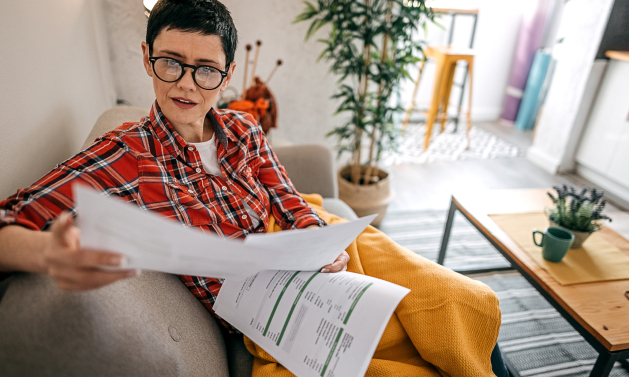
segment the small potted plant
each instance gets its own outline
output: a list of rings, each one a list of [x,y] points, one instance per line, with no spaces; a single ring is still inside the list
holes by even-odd
[[[546,211],[551,225],[569,230],[575,235],[575,239],[571,247],[573,249],[581,248],[583,243],[589,235],[598,230],[602,227],[601,220],[609,220],[611,223],[611,218],[601,213],[607,201],[602,198],[605,193],[594,187],[590,190],[588,196],[588,188],[583,188],[578,194],[574,187],[568,187],[564,184],[561,188],[557,186],[553,187],[557,193],[557,197],[553,196],[550,192],[548,194],[553,202],[554,206]]]

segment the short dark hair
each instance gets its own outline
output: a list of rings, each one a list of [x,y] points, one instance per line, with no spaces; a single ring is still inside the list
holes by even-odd
[[[215,0],[159,0],[150,12],[147,26],[146,41],[149,47],[149,52],[152,56],[153,48],[153,42],[162,30],[179,30],[185,32],[199,33],[205,35],[215,35],[220,37],[226,58],[226,66],[233,62],[238,41],[236,28],[228,10],[223,4]]]

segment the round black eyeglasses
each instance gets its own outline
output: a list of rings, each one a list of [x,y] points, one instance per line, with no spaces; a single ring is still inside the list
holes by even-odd
[[[161,80],[165,82],[174,82],[178,81],[184,76],[186,67],[192,69],[192,77],[197,86],[205,90],[213,90],[219,87],[228,74],[228,71],[223,71],[211,66],[198,66],[185,64],[175,59],[167,57],[150,57],[154,73]],[[227,66],[228,70],[231,63]]]

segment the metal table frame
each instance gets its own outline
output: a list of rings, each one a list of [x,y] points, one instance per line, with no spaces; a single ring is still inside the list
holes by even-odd
[[[492,244],[510,263],[512,267],[505,268],[476,270],[468,270],[456,271],[464,274],[494,272],[494,271],[514,269],[518,271],[524,277],[588,342],[599,354],[589,377],[608,377],[615,362],[619,361],[625,368],[629,369],[629,362],[626,361],[629,357],[629,349],[612,352],[608,350],[561,306],[558,302],[539,285],[535,279],[531,276],[508,254],[496,243],[490,235],[471,214],[467,212],[453,196],[451,200],[437,263],[443,265],[445,258],[451,231],[456,211],[458,211]],[[519,374],[513,368],[508,361],[507,365],[511,374],[517,377]]]

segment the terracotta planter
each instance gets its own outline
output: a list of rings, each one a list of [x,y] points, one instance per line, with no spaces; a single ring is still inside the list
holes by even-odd
[[[593,232],[589,232],[577,231],[561,226],[557,224],[553,221],[549,219],[550,225],[551,226],[567,230],[573,233],[575,237],[575,238],[570,248],[571,249],[578,249],[582,247],[582,245],[585,241]]]
[[[345,177],[349,177],[351,166],[346,165],[338,171],[339,198],[349,205],[356,213],[360,217],[378,213],[378,217],[371,224],[378,226],[386,214],[387,207],[393,198],[393,194],[387,172],[377,168],[377,174],[380,178],[379,182],[368,185],[356,185],[347,180]]]

